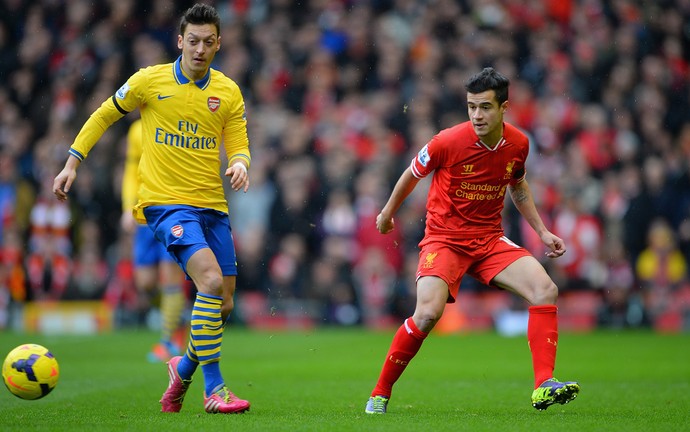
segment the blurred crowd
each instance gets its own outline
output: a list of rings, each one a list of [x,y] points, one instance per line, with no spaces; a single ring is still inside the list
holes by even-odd
[[[250,321],[257,308],[296,317],[307,316],[323,324],[377,326],[409,315],[413,306],[417,246],[424,230],[425,190],[419,187],[396,216],[396,231],[384,237],[376,232],[374,220],[398,177],[416,153],[438,130],[466,120],[464,80],[489,64],[511,79],[510,105],[505,118],[529,134],[531,147],[527,176],[545,222],[569,247],[559,260],[546,260],[543,246],[508,201],[505,218],[507,236],[541,257],[563,293],[586,290],[598,293],[597,319],[602,326],[623,327],[651,326],[669,311],[689,315],[688,261],[690,257],[690,0],[230,0],[214,2],[222,18],[221,49],[213,66],[239,83],[245,97],[252,157],[250,192],[227,192],[238,259],[239,319]],[[7,326],[12,310],[27,301],[102,299],[121,310],[138,313],[142,303],[131,281],[130,240],[120,231],[120,186],[130,114],[107,132],[82,166],[67,203],[58,202],[51,193],[52,181],[67,157],[67,150],[85,119],[137,69],[177,58],[178,15],[192,3],[172,0],[0,0],[0,328]],[[467,277],[462,289],[472,293],[488,289]]]

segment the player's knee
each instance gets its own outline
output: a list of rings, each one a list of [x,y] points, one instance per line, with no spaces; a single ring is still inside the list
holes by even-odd
[[[548,279],[539,284],[535,290],[534,297],[531,303],[534,305],[555,304],[558,296],[558,288],[556,284],[550,279]]]
[[[228,318],[230,315],[234,308],[234,302],[232,298],[228,298],[223,300],[223,303],[221,307],[221,313],[224,320]]]
[[[443,312],[443,308],[434,307],[430,305],[425,305],[427,306],[418,307],[413,316],[414,321],[420,330],[427,332],[431,330],[435,325],[441,317]]]
[[[199,291],[204,293],[209,294],[216,296],[222,296],[222,276],[220,273],[213,271],[207,271],[194,280],[196,286]]]

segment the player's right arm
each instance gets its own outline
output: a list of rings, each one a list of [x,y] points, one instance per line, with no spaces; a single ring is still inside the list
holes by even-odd
[[[395,186],[388,201],[376,218],[376,228],[382,234],[387,234],[395,228],[393,217],[407,197],[410,195],[421,179],[427,176],[436,169],[438,162],[443,157],[443,140],[439,138],[440,134],[436,134],[425,146],[421,148],[408,167],[403,172]]]
[[[53,185],[53,193],[57,196],[58,200],[63,201],[67,199],[67,195],[76,177],[76,171],[81,162],[85,159],[91,149],[101,137],[106,130],[116,121],[123,117],[125,113],[119,110],[112,98],[110,98],[103,103],[89,118],[83,126],[69,150],[69,156],[62,171],[55,177]]]
[[[67,200],[67,195],[76,177],[76,170],[81,162],[78,158],[71,155],[69,155],[64,167],[60,173],[55,177],[53,185],[53,193],[57,196],[58,200],[63,201]]]
[[[443,140],[439,138],[440,134],[437,134],[422,148],[412,160],[410,165],[402,174],[398,180],[387,202],[377,217],[376,222],[377,229],[380,233],[385,234],[391,232],[394,228],[394,221],[393,217],[404,201],[414,189],[421,179],[427,176],[436,169],[438,162],[443,157]]]
[[[404,201],[414,189],[420,180],[412,174],[411,168],[409,166],[399,178],[387,202],[377,217],[376,222],[377,229],[380,233],[385,234],[391,232],[394,228],[394,221],[393,217]]]
[[[148,88],[147,77],[144,70],[140,70],[130,77],[128,81],[110,98],[102,103],[100,107],[86,121],[69,150],[69,156],[63,169],[54,180],[53,187],[53,192],[59,200],[63,201],[67,199],[67,195],[76,177],[76,169],[85,158],[104,133],[111,125],[142,104],[141,94]]]

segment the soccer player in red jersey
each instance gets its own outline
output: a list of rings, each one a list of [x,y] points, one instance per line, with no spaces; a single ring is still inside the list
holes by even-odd
[[[455,301],[463,275],[468,274],[485,284],[517,293],[530,303],[527,333],[534,371],[533,407],[542,410],[555,403],[564,404],[574,399],[580,390],[577,382],[560,382],[553,377],[558,339],[556,302],[558,289],[541,264],[525,249],[512,242],[503,234],[501,214],[507,189],[517,209],[539,236],[548,249],[546,256],[555,259],[566,252],[564,241],[547,229],[538,213],[526,178],[525,165],[529,148],[528,138],[514,126],[503,121],[503,117],[508,105],[509,80],[492,68],[486,68],[466,81],[469,121],[441,131],[422,148],[398,180],[388,201],[377,217],[376,223],[378,231],[386,235],[394,229],[394,214],[421,179],[433,173],[427,200],[426,228],[424,237],[419,244],[420,252],[416,278],[417,300],[413,316],[406,319],[394,336],[377,383],[366,405],[365,412],[369,414],[385,414],[394,385],[443,313],[446,303]]]

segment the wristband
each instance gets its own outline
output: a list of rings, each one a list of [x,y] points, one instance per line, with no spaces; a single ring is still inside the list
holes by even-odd
[[[234,166],[238,166],[241,167],[244,171],[246,175],[248,173],[247,168],[244,164],[240,162],[235,162],[237,163],[233,164],[233,168]]]

